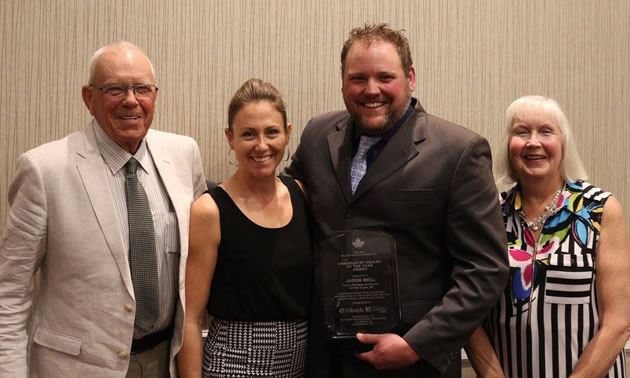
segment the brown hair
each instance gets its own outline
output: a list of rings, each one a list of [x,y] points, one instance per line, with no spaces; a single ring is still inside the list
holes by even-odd
[[[275,108],[282,115],[285,131],[287,131],[287,121],[286,108],[280,92],[271,84],[260,79],[253,78],[248,80],[236,91],[231,100],[228,107],[228,126],[229,130],[232,130],[233,121],[237,113],[247,104],[255,102],[267,101],[271,103]]]
[[[413,63],[407,38],[402,35],[403,30],[398,31],[390,28],[388,24],[383,23],[377,24],[366,24],[362,27],[358,27],[351,30],[348,38],[344,43],[341,53],[341,73],[343,78],[345,67],[345,60],[350,49],[355,42],[360,42],[364,43],[368,46],[376,42],[385,42],[393,44],[396,48],[399,56],[406,76],[408,75]]]

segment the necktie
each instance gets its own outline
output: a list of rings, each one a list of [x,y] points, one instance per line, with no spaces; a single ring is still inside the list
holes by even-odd
[[[351,172],[351,183],[352,193],[354,194],[359,183],[365,174],[367,169],[366,155],[369,149],[380,140],[380,137],[373,137],[364,135],[361,136],[357,152],[352,161]]]
[[[135,325],[143,330],[150,330],[154,325],[157,319],[159,311],[158,277],[154,227],[148,199],[143,187],[139,181],[136,172],[138,165],[138,161],[131,157],[126,165],[126,193],[129,233],[129,256],[132,280],[136,302],[136,310]]]

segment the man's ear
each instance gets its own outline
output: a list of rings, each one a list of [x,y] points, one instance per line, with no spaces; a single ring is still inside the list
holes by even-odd
[[[84,103],[90,112],[91,115],[94,115],[92,103],[93,94],[88,85],[84,85],[82,88],[82,96]]]
[[[409,89],[410,91],[414,91],[416,87],[416,83],[415,68],[412,66],[409,71],[407,79],[408,79],[408,83]]]

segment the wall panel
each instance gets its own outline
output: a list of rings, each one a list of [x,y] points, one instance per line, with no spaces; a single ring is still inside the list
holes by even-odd
[[[616,194],[630,214],[630,187],[626,178],[630,172],[626,162],[630,160],[630,134],[625,127],[630,115],[630,3],[626,0],[439,1],[431,0],[310,0],[136,0],[7,0],[0,2],[0,204],[0,232],[5,229],[8,206],[6,198],[19,153],[82,128],[91,119],[80,98],[80,89],[87,79],[87,62],[92,52],[103,44],[125,38],[144,48],[155,64],[160,90],[154,128],[193,136],[200,145],[207,177],[217,180],[225,179],[233,170],[227,162],[227,146],[222,131],[226,123],[226,107],[232,93],[249,77],[259,77],[272,82],[284,93],[294,130],[290,146],[294,151],[305,123],[316,114],[344,107],[340,94],[339,51],[350,28],[366,22],[385,21],[407,32],[416,66],[418,83],[415,94],[429,112],[466,126],[488,137],[495,151],[500,145],[504,110],[513,99],[524,94],[543,94],[556,98],[567,113],[593,181]]]

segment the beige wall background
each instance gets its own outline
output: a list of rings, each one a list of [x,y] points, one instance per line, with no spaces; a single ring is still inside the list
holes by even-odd
[[[155,65],[159,87],[158,110],[152,127],[191,136],[199,142],[207,178],[224,180],[234,169],[227,163],[227,146],[222,131],[226,124],[226,107],[233,92],[249,77],[259,77],[274,83],[284,95],[294,130],[289,147],[294,151],[305,123],[314,115],[343,107],[340,91],[339,52],[350,28],[369,22],[387,22],[397,29],[405,29],[410,42],[417,73],[418,86],[415,95],[429,112],[471,128],[488,138],[495,152],[501,147],[504,110],[516,97],[527,94],[543,94],[557,99],[568,115],[592,181],[617,195],[630,215],[630,186],[628,182],[630,151],[630,133],[625,129],[630,116],[630,2],[626,0],[549,0],[513,1],[491,0],[463,1],[411,0],[353,1],[335,0],[1,0],[0,11],[0,232],[4,231],[8,209],[7,196],[18,154],[43,143],[57,139],[84,127],[91,119],[80,98],[80,87],[87,82],[89,57],[98,47],[119,39],[130,40],[145,49]]]

